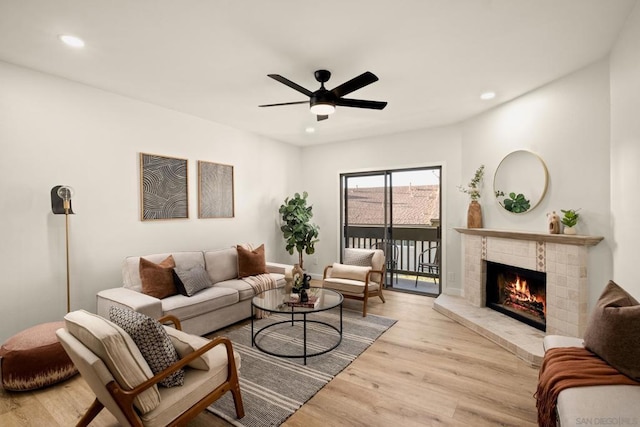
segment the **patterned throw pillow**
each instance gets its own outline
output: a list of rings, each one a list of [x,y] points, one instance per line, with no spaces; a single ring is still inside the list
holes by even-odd
[[[343,264],[366,267],[372,267],[372,259],[375,252],[369,251],[357,251],[353,250],[345,249]]]
[[[130,335],[133,340],[151,369],[154,375],[160,372],[178,361],[178,355],[167,332],[159,322],[143,314],[130,310],[112,306],[109,310],[109,314],[110,320],[119,326]],[[163,380],[158,384],[167,387],[180,386],[184,384],[184,370],[177,371]]]
[[[196,266],[188,270],[174,269],[174,282],[180,294],[190,297],[197,292],[208,287],[212,284],[210,277],[203,267],[199,266]]]

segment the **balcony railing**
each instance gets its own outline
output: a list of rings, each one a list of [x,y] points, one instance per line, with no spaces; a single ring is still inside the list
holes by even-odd
[[[439,277],[436,274],[418,271],[417,267],[420,254],[427,249],[437,246],[440,242],[440,227],[432,226],[413,227],[409,225],[391,228],[392,239],[385,246],[389,248],[396,247],[392,250],[397,253],[395,272],[399,274],[404,274],[428,277]],[[371,248],[384,243],[384,226],[366,226],[354,225],[345,227],[345,236],[348,236],[345,243],[345,247],[358,248]],[[386,251],[391,252],[392,248]]]

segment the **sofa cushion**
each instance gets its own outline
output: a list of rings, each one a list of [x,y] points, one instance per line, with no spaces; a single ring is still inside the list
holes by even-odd
[[[176,294],[177,290],[173,280],[173,276],[172,272],[175,265],[174,258],[170,255],[161,262],[157,264],[147,260],[144,258],[140,258],[139,268],[142,285],[142,293],[161,299]]]
[[[253,250],[246,249],[240,245],[237,246],[238,272],[238,278],[240,278],[268,273],[266,266],[266,261],[265,257],[264,244]]]
[[[234,246],[230,248],[211,251],[207,251],[204,253],[205,267],[211,279],[214,284],[226,280],[238,278],[238,267],[237,250]]]
[[[239,295],[236,290],[219,287],[211,287],[203,290],[190,297],[187,297],[179,294],[166,298],[162,300],[163,315],[170,314],[183,321],[239,302]]]
[[[367,277],[367,273],[371,270],[371,267],[367,267],[334,263],[330,272],[331,278],[337,278],[346,279],[365,282]]]
[[[173,278],[179,293],[186,296],[191,296],[203,289],[212,285],[211,279],[205,269],[201,266],[195,266],[190,269],[179,269],[175,268],[173,271]]]
[[[126,331],[132,338],[154,374],[157,374],[178,361],[178,354],[169,336],[162,325],[157,321],[145,315],[128,309],[112,306],[109,311],[110,320]],[[184,384],[184,370],[180,369],[163,380],[158,383],[166,387],[180,386]]]
[[[245,281],[241,279],[232,279],[219,282],[213,285],[214,287],[218,287],[231,289],[235,290],[239,293],[239,297],[240,301],[248,299],[253,297],[256,294],[250,284]]]
[[[184,358],[191,353],[207,344],[210,340],[196,335],[186,333],[169,326],[163,326],[169,336],[174,347],[177,352],[180,359]],[[209,361],[207,357],[200,356],[187,365],[195,369],[205,370],[209,370]]]
[[[147,255],[142,256],[147,260],[157,264],[172,254],[177,268],[184,269],[189,269],[196,265],[205,266],[203,254],[201,251],[193,251],[189,252],[183,252],[163,253]],[[140,256],[133,256],[124,258],[122,265],[123,287],[134,290],[138,292],[142,292],[142,285],[139,272],[139,264]]]
[[[122,388],[130,390],[152,377],[153,373],[131,337],[121,328],[113,323],[97,315],[81,310],[68,313],[64,318],[67,331],[95,354],[104,362],[115,379]],[[143,413],[147,413],[157,407],[160,402],[160,396],[156,385],[137,396],[133,403]]]
[[[640,382],[640,304],[628,293],[613,281],[609,281],[598,300],[587,325],[584,339],[585,347],[599,356],[622,373],[635,380]]]

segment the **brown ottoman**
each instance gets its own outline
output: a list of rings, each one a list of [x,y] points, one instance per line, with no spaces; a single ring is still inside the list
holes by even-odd
[[[37,325],[21,332],[8,339],[0,348],[0,357],[1,387],[7,390],[18,391],[31,390],[48,386],[70,378],[78,372],[57,338],[55,331],[65,326],[63,321]]]

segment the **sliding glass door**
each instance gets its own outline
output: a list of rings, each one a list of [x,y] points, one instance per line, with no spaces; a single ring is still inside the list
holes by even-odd
[[[342,248],[378,248],[385,251],[387,262],[387,275],[385,283],[388,288],[436,295],[440,293],[439,251],[440,231],[440,167],[389,170],[341,174],[341,194]]]

